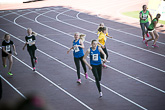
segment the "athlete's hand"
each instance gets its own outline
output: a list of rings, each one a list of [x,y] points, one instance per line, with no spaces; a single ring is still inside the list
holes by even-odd
[[[14,54],[17,55],[17,52],[15,50]]]
[[[81,45],[75,45],[74,48],[77,48]]]
[[[92,66],[89,66],[89,70],[92,70]]]
[[[103,60],[103,63],[106,63],[107,61],[108,60]]]
[[[70,50],[69,51],[68,49],[67,54],[69,54]]]
[[[8,55],[9,57],[13,55],[9,53]]]

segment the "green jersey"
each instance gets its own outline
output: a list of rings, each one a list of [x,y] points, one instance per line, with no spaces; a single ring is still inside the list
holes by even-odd
[[[142,19],[141,19],[140,18],[140,23],[147,23],[148,22],[148,18],[149,12],[148,9],[145,14],[142,10],[140,13],[141,15],[142,13]],[[145,20],[141,20],[144,19],[147,19]]]
[[[153,19],[151,22],[151,23],[148,28],[150,29],[154,29],[154,22],[158,20],[157,19]]]

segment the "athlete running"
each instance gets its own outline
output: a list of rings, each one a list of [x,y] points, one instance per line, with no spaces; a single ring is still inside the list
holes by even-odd
[[[152,21],[147,30],[151,36],[152,38],[148,40],[145,42],[146,46],[148,46],[148,42],[154,40],[152,47],[158,47],[156,44],[157,39],[158,41],[159,36],[156,30],[155,29],[160,17],[162,16],[159,14],[156,15],[156,16]]]
[[[139,15],[140,21],[141,31],[142,29],[143,42],[145,41],[145,33],[147,36],[148,37],[150,36],[148,35],[150,34],[146,33],[145,29],[145,27],[148,28],[149,24],[148,18],[148,14],[150,17],[152,22],[152,16],[148,10],[147,11],[147,6],[145,5],[142,6],[143,10],[141,11],[140,11]]]
[[[28,51],[31,58],[32,68],[33,66],[33,71],[35,71],[36,70],[35,65],[37,62],[37,57],[35,57],[35,51],[37,48],[35,44],[36,40],[35,36],[36,36],[38,35],[34,32],[33,32],[31,28],[28,28],[27,31],[28,34],[25,38],[26,43],[25,44],[23,48],[23,51],[27,45],[27,51]]]
[[[102,63],[100,55],[102,53],[104,55],[104,59],[103,61],[105,64],[106,60],[106,55],[102,49],[102,48],[98,46],[98,44],[97,40],[92,40],[91,45],[93,46],[89,48],[86,52],[83,58],[83,60],[87,66],[88,66],[91,71],[92,69],[93,74],[95,78],[96,85],[100,94],[100,96],[101,98],[103,94],[102,93],[100,84],[102,73]],[[90,57],[90,64],[88,64],[87,60],[86,62],[86,57],[87,57],[89,53]]]
[[[10,40],[10,35],[9,34],[5,34],[4,39],[4,41],[2,43],[2,59],[4,68],[8,67],[7,66],[6,61],[7,57],[9,61],[9,65],[8,74],[12,76],[13,75],[11,71],[13,63],[12,51],[11,46],[13,47],[14,53],[16,55],[17,55],[15,46],[13,42],[13,41]]]
[[[69,54],[69,52],[73,49],[74,50],[73,53],[75,65],[76,65],[77,73],[78,78],[77,83],[81,84],[80,71],[80,60],[82,65],[82,66],[84,70],[85,77],[87,80],[88,76],[86,66],[84,62],[83,61],[84,52],[83,51],[84,48],[83,39],[85,36],[85,35],[79,35],[81,34],[77,32],[77,33],[74,34],[74,36],[75,40],[72,42],[73,44],[71,48],[67,51],[67,54]],[[81,38],[79,37],[81,36]]]

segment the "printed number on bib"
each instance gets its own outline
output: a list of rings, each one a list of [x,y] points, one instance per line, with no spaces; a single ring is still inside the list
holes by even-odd
[[[75,52],[78,52],[79,50],[79,48],[78,47],[74,47]]]
[[[32,41],[32,39],[28,39],[29,46],[33,45],[32,44],[33,39]]]
[[[6,48],[6,52],[9,52],[10,50],[10,45],[7,45]]]
[[[143,16],[143,19],[147,19],[147,15],[145,13]]]
[[[93,60],[92,58],[93,61],[98,61],[98,54],[93,54],[93,58],[92,56]]]

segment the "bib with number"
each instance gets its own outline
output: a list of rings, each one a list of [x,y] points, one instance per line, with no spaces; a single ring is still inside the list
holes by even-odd
[[[79,52],[79,50],[80,52],[79,47],[74,47],[75,52]]]
[[[143,19],[147,19],[148,17],[148,15],[147,14],[143,14]]]
[[[9,52],[10,50],[10,45],[6,45],[6,52]]]
[[[33,45],[32,44],[32,40],[33,42],[32,38],[30,39],[28,39],[29,46]]]
[[[92,54],[92,60],[94,61],[98,61],[98,54]]]

